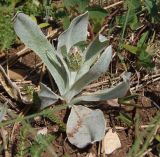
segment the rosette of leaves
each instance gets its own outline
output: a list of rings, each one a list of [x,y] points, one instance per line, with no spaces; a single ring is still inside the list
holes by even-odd
[[[70,108],[71,106],[71,112],[68,119],[66,130],[69,141],[74,145],[80,148],[83,148],[89,144],[94,142],[99,141],[103,138],[105,134],[106,124],[104,116],[101,110],[92,110],[87,107],[80,105],[74,105],[82,101],[98,101],[117,98],[125,95],[129,88],[129,73],[123,74],[123,81],[116,86],[109,89],[105,89],[92,93],[84,94],[82,91],[86,85],[97,79],[106,72],[112,59],[112,47],[107,45],[108,42],[106,38],[99,33],[94,40],[85,48],[83,52],[78,48],[72,48],[82,41],[86,41],[87,37],[88,17],[88,12],[87,12],[75,18],[71,23],[68,29],[61,34],[58,38],[58,44],[56,49],[51,45],[35,22],[28,16],[22,13],[17,14],[16,18],[14,20],[14,28],[16,33],[22,41],[40,57],[45,64],[48,69],[53,77],[56,83],[59,90],[59,95],[55,93],[49,88],[45,85],[41,83],[41,89],[38,94],[41,100],[41,109],[55,103],[60,99],[67,103]]]

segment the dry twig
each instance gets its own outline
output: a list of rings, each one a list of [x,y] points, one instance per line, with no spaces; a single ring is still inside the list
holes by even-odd
[[[124,4],[122,3],[125,1],[121,1],[117,2],[108,6],[104,7],[105,10],[106,8],[106,10],[114,7],[118,5]]]

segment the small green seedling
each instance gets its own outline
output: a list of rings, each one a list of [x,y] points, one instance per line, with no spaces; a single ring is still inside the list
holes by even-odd
[[[87,12],[75,18],[71,23],[68,29],[61,34],[58,38],[58,43],[57,48],[54,48],[47,39],[35,22],[28,16],[22,13],[17,14],[16,18],[14,20],[14,28],[16,33],[22,41],[40,57],[45,64],[48,69],[53,77],[56,83],[59,90],[60,95],[58,95],[52,91],[48,87],[41,83],[41,89],[38,94],[41,100],[41,109],[49,106],[55,103],[60,99],[71,107],[71,112],[69,116],[66,129],[68,140],[74,145],[80,148],[83,148],[89,144],[102,140],[105,134],[106,128],[105,124],[106,124],[104,116],[101,110],[92,110],[88,108],[81,105],[74,105],[81,102],[98,101],[117,98],[125,95],[129,88],[129,81],[130,73],[123,74],[123,81],[113,88],[100,90],[93,93],[89,93],[85,94],[82,92],[85,87],[92,82],[97,79],[106,72],[112,59],[112,46],[106,46],[108,42],[106,38],[99,33],[94,40],[85,48],[83,52],[77,45],[82,41],[86,41],[87,37],[88,19],[88,12]]]

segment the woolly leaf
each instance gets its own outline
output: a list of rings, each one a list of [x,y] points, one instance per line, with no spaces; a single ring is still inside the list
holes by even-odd
[[[60,68],[61,66],[57,59],[55,55],[55,51],[53,47],[46,38],[44,34],[42,32],[37,24],[28,16],[22,13],[18,13],[15,19],[14,20],[14,27],[15,31],[18,36],[24,43],[27,46],[31,49],[40,57],[47,67],[52,75],[58,87],[61,94],[65,91],[65,81],[62,76],[64,75],[57,70],[58,65]],[[54,66],[50,61],[47,56],[47,54],[50,54],[54,60],[55,64]]]
[[[65,97],[70,101],[73,97],[74,96],[80,92],[84,87],[93,81],[96,80],[96,79],[107,71],[109,65],[112,58],[112,49],[110,45],[109,47],[107,47],[105,51],[102,54],[98,60],[89,71],[85,74],[78,80],[74,83],[70,91],[68,92],[67,93]]]
[[[100,34],[96,36],[96,37],[85,50],[83,53],[84,53],[84,63],[81,67],[81,68],[78,73],[77,78],[78,79],[87,72],[89,72],[87,71],[91,68],[90,67],[95,61],[97,57],[102,51],[103,50],[104,50],[108,41],[107,38],[106,38],[102,35]]]
[[[99,109],[95,110],[92,110],[86,107],[80,105],[78,106],[73,106],[67,122],[67,126],[66,131],[68,139],[71,143],[79,148],[83,148],[89,144],[99,141],[104,137],[105,133],[105,123],[106,125],[105,119],[103,113]]]
[[[42,109],[51,105],[57,102],[59,98],[58,94],[57,96],[53,91],[50,91],[52,90],[45,85],[41,83],[40,86],[41,88],[39,92],[38,91],[38,95],[41,101],[41,107],[40,108]]]
[[[68,29],[61,34],[58,39],[58,48],[59,50],[62,46],[66,46],[67,50],[68,53],[70,49],[70,48],[77,43],[81,41],[86,41],[87,36],[88,20],[88,14],[87,12],[79,16],[74,19],[73,20],[70,25]]]
[[[112,88],[108,88],[101,90],[97,92],[92,93],[87,95],[83,95],[78,97],[74,99],[73,99],[71,103],[74,103],[72,104],[82,101],[99,101],[111,99],[120,98],[124,96],[127,92],[129,88],[129,83],[130,73],[127,73],[123,76],[124,78],[123,82],[120,83],[116,86]]]
[[[70,72],[66,63],[64,60],[64,59],[61,53],[57,52],[57,56],[60,64],[62,65],[60,66],[57,65],[53,56],[54,55],[52,55],[48,53],[47,56],[49,60],[52,64],[55,68],[56,66],[57,71],[62,75],[60,76],[64,79],[62,80],[65,80],[65,90],[61,94],[62,96],[64,92],[65,93],[66,88],[67,89],[69,82],[70,76]]]

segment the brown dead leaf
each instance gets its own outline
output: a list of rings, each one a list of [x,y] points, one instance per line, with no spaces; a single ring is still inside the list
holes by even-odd
[[[37,131],[37,135],[42,134],[42,135],[46,135],[48,131],[47,127],[45,127]]]
[[[116,150],[117,149],[121,147],[121,143],[117,133],[112,131],[112,129],[109,129],[109,130],[106,134],[103,140],[103,149],[105,153],[106,154],[110,154]]]
[[[97,156],[93,153],[89,153],[85,156],[88,157],[95,157]]]
[[[0,82],[3,87],[7,93],[8,93],[10,97],[20,102],[26,103],[27,104],[32,103],[26,99],[25,98],[24,96],[23,98],[18,87],[15,83],[11,81],[9,77],[7,75],[5,71],[1,65],[0,66]]]
[[[110,100],[106,100],[106,103],[111,106],[115,107],[119,107],[121,105],[118,103],[118,99],[112,99]]]
[[[8,71],[10,79],[16,81],[18,81],[23,80],[23,79],[26,74],[26,72],[22,69],[11,69],[13,70],[9,69]]]

